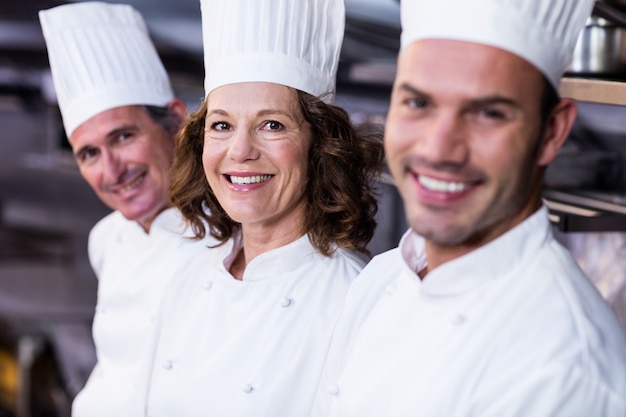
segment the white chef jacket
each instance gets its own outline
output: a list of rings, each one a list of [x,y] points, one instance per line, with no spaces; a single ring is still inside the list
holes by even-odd
[[[330,340],[350,283],[365,264],[365,258],[339,248],[331,257],[319,255],[306,235],[296,241],[258,256],[247,264],[242,281],[233,278],[228,269],[241,246],[240,236],[205,256],[199,257],[168,295],[161,337],[151,383],[147,416],[152,417],[189,417],[194,416],[245,417],[304,417],[309,415]]]
[[[196,241],[183,237],[192,235],[189,229],[185,229],[179,210],[172,208],[161,212],[153,222],[148,235],[137,222],[127,220],[120,212],[113,212],[98,222],[89,235],[89,258],[98,279],[97,303],[93,326],[93,335],[96,349],[97,363],[82,391],[76,397],[72,405],[72,417],[136,417],[145,415],[145,401],[160,319],[160,304],[167,285],[192,255],[198,252],[208,251],[207,246],[215,241],[211,239]]]
[[[401,240],[400,247],[374,258],[354,282],[347,299],[346,308],[338,324],[312,413],[313,417],[413,417],[417,416],[536,417],[626,417],[626,338],[618,322],[595,288],[579,269],[569,254],[553,237],[546,208],[542,208],[523,223],[481,248],[438,267],[421,280],[416,273],[426,266],[423,238],[410,231]]]

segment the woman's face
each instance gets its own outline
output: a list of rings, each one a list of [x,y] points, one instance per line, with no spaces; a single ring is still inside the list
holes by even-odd
[[[311,129],[301,113],[296,91],[285,86],[271,83],[257,82],[225,85],[214,90],[208,95],[203,154],[203,166],[209,184],[220,204],[233,220],[242,224],[244,232],[251,227],[270,229],[275,233],[296,234],[301,233],[304,217],[306,201],[305,194],[308,166],[308,154],[311,143]]]

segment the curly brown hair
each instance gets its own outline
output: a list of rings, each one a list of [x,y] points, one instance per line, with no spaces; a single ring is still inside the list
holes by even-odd
[[[341,108],[327,103],[309,94],[295,89],[305,119],[311,125],[312,143],[309,152],[309,165],[306,189],[307,203],[304,230],[319,253],[330,256],[337,247],[367,253],[366,246],[372,237],[376,226],[374,218],[377,211],[377,203],[374,191],[374,182],[380,173],[384,159],[382,140],[382,128],[371,126],[355,127],[350,120],[348,113]],[[218,202],[207,181],[203,167],[202,159],[207,103],[206,98],[197,111],[189,115],[178,139],[171,174],[170,198],[191,226],[196,238],[204,238],[207,231],[222,243],[226,242],[240,225],[231,219]]]

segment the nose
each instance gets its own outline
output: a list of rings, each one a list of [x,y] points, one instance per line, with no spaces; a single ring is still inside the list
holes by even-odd
[[[120,179],[124,171],[122,162],[118,155],[114,152],[108,150],[104,150],[101,157],[103,173],[103,179],[104,183],[109,184],[116,184]]]
[[[433,164],[456,165],[461,165],[466,162],[469,156],[468,145],[468,133],[463,119],[458,115],[452,112],[440,112],[427,119],[425,128],[421,133],[421,139],[417,141],[419,153],[423,159],[428,161]]]
[[[257,138],[254,132],[247,129],[237,129],[231,137],[231,141],[228,153],[229,158],[237,162],[244,162],[250,160],[255,160],[259,158],[259,151],[257,142]]]

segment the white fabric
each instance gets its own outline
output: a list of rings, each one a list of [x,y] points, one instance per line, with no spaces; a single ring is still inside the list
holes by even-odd
[[[184,230],[181,214],[176,209],[168,209],[157,216],[151,226],[150,234],[146,234],[137,223],[126,219],[118,212],[114,212],[103,219],[91,230],[89,241],[89,257],[99,281],[97,303],[93,327],[93,335],[96,347],[97,363],[86,385],[72,404],[72,417],[135,417],[144,415],[146,397],[161,314],[161,300],[169,282],[178,277],[178,273],[190,258],[199,252],[204,252],[212,240],[196,241],[184,238],[184,235],[191,236],[190,230]]]
[[[129,5],[94,2],[63,5],[39,12],[39,17],[47,47],[51,72],[66,133],[69,137],[78,126],[92,117],[106,110],[127,105],[146,105],[163,106],[173,99],[173,94],[166,71],[150,38],[142,16]]]
[[[347,299],[346,308],[338,324],[316,400],[313,417],[479,416],[484,417],[622,417],[626,415],[626,337],[618,322],[595,288],[579,269],[567,251],[554,239],[547,217],[547,211],[544,207],[520,225],[483,247],[430,271],[422,282],[415,273],[425,267],[424,240],[412,232],[405,234],[399,248],[375,257],[354,282]]]
[[[199,416],[240,417],[308,417],[330,340],[351,281],[365,265],[364,259],[340,249],[330,258],[316,253],[307,236],[290,244],[263,254],[248,263],[242,281],[235,280],[227,269],[241,246],[231,240],[226,245],[199,256],[168,294],[160,342],[152,378],[148,409],[150,417],[172,416],[181,417]]]
[[[345,11],[344,0],[227,0],[201,0],[205,75],[205,95],[217,88],[227,84],[245,82],[270,82],[285,85],[308,93],[330,102],[334,99],[336,77],[345,24]]]
[[[449,39],[480,43],[504,49],[525,59],[541,71],[558,91],[561,76],[571,61],[578,36],[591,12],[594,0],[435,0],[401,0],[401,22],[402,26],[401,49],[420,39],[432,38]]]

